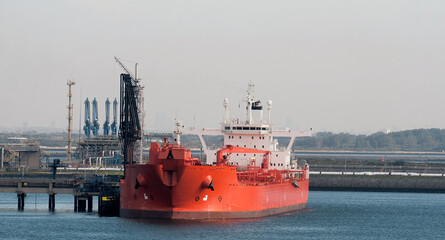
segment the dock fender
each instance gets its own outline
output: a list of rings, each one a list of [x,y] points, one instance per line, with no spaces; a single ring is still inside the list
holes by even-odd
[[[213,192],[214,190],[213,184],[213,180],[211,176],[212,175],[209,175],[205,177],[203,181],[201,186],[204,188],[208,188],[212,190]]]

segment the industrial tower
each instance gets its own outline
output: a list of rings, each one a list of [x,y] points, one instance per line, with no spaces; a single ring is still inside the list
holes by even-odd
[[[113,121],[111,125],[112,136],[113,135],[117,135],[118,128],[117,125],[117,109],[118,103],[116,97],[115,100],[113,102]]]
[[[110,102],[108,98],[107,99],[105,102],[105,113],[106,119],[103,125],[103,135],[109,135],[110,127],[109,123],[110,113]]]
[[[98,120],[98,110],[97,101],[95,97],[92,102],[92,126],[91,128],[94,136],[98,136],[99,134],[99,128],[100,126]]]
[[[67,84],[68,86],[68,93],[69,103],[67,109],[68,107],[68,129],[67,127],[68,135],[68,140],[67,157],[67,161],[71,161],[72,147],[73,138],[72,140],[73,122],[73,113],[72,94],[71,89],[72,85],[75,85],[75,82],[68,80]]]
[[[137,75],[138,71],[138,63],[135,63],[135,74],[133,75],[123,64],[116,56],[115,58],[116,62],[121,66],[128,76],[132,81],[135,89],[133,90],[136,95],[137,93],[137,109],[136,107],[138,117],[139,125],[139,129],[140,133],[139,134],[140,138],[134,142],[134,162],[143,163],[143,147],[144,131],[143,133],[145,115],[144,108],[144,102],[143,91],[144,87],[141,82]],[[121,86],[126,82],[121,79]],[[122,105],[122,94],[121,92],[121,107]],[[123,113],[121,108],[121,118]],[[122,126],[119,127],[122,128]],[[122,79],[122,74],[121,77]]]
[[[85,134],[89,139],[91,130],[90,111],[90,103],[88,97],[85,101],[85,115],[84,117],[85,125],[83,129],[84,129]]]

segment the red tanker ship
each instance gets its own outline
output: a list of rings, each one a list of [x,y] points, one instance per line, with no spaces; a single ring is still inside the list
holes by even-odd
[[[169,143],[166,138],[161,146],[157,143],[151,143],[149,162],[144,164],[135,164],[132,160],[134,149],[134,141],[140,137],[136,111],[137,94],[130,92],[136,89],[129,79],[127,91],[121,89],[121,137],[124,142],[125,178],[121,180],[120,195],[120,216],[128,218],[204,219],[254,218],[298,210],[305,208],[308,199],[309,171],[307,165],[297,169],[295,162],[290,162],[288,154],[279,154],[274,143],[272,136],[271,124],[256,123],[250,119],[243,126],[251,126],[242,128],[239,121],[232,122],[226,120],[223,126],[223,134],[229,139],[251,139],[249,147],[243,147],[227,144],[216,152],[216,161],[206,164],[202,163],[196,158],[191,158],[191,151],[180,145],[180,136],[181,132],[178,124],[176,143]],[[270,140],[269,149],[258,149],[254,139],[257,135],[259,143]],[[254,110],[259,108],[258,104],[248,94],[248,110]],[[262,157],[260,161],[256,161],[257,157]],[[206,161],[214,161],[208,157]]]
[[[262,164],[263,168],[255,166],[253,158],[251,165],[242,171],[237,171],[238,167],[228,164],[226,157],[218,157],[217,164],[213,166],[201,164],[198,159],[192,158],[190,150],[176,144],[165,143],[161,146],[157,143],[152,143],[150,151],[150,163],[142,165],[135,164],[126,166],[126,177],[121,182],[121,217],[138,218],[204,219],[245,218],[260,217],[292,211],[304,208],[308,198],[308,171],[306,166],[301,170],[274,170],[268,169],[267,152]],[[227,146],[217,153],[221,156],[228,156],[222,153],[242,152],[261,153],[250,149]]]

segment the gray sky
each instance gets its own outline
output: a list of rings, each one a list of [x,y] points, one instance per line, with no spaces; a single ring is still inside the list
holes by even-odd
[[[139,62],[139,74],[145,85],[146,124],[149,129],[164,130],[173,129],[174,117],[183,120],[186,127],[218,127],[223,117],[222,99],[228,97],[234,115],[238,112],[238,104],[245,95],[247,84],[250,80],[256,84],[256,96],[265,101],[271,99],[274,103],[272,117],[276,127],[306,130],[360,133],[369,133],[385,129],[400,130],[419,128],[445,128],[445,93],[445,1],[379,0],[360,1],[356,0],[258,1],[220,1],[199,0],[195,1],[44,1],[0,0],[0,127],[22,126],[25,121],[30,126],[67,126],[67,78],[74,79],[75,129],[79,126],[79,101],[95,97],[99,100],[101,126],[104,120],[103,108],[106,97],[118,97],[120,68],[114,61],[113,56]],[[124,62],[132,70],[134,63]]]

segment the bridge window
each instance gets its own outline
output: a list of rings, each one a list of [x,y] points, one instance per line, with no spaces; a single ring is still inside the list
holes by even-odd
[[[226,126],[225,129],[226,130],[230,130],[230,127]]]
[[[245,130],[249,130],[249,127],[244,127],[241,129]]]

